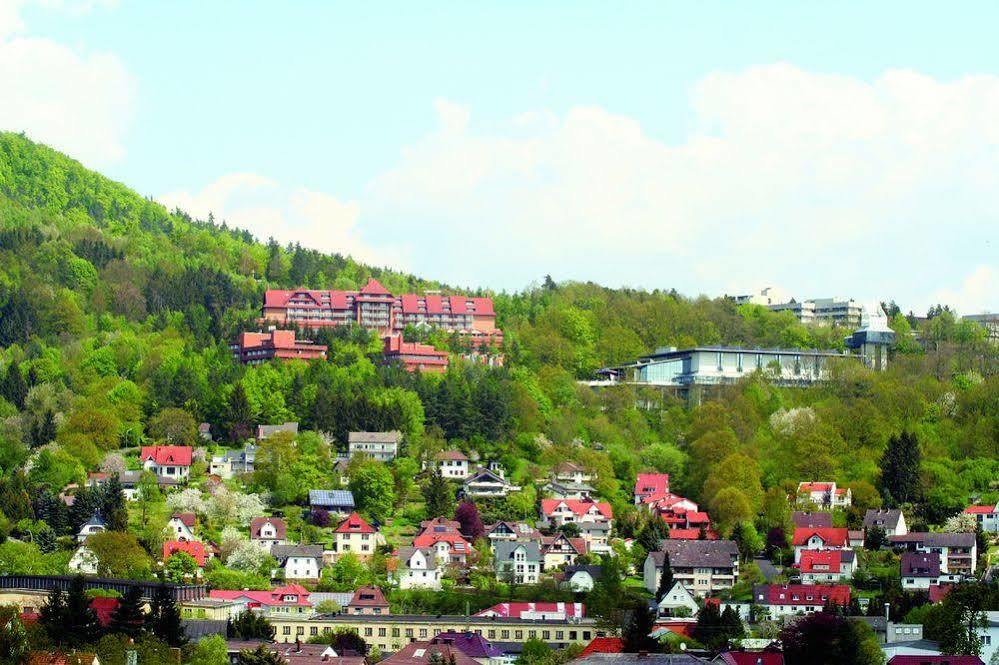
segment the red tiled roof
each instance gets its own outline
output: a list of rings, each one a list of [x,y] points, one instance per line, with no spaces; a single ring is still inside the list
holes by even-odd
[[[342,520],[336,528],[334,533],[353,533],[372,534],[377,531],[372,527],[355,511]]]
[[[525,614],[539,613],[552,614],[563,614],[568,618],[585,618],[585,607],[583,603],[565,602],[511,602],[509,603],[500,603],[477,613],[473,616],[484,617],[495,616],[520,618]]]
[[[995,506],[979,505],[973,505],[965,509],[963,513],[974,514],[992,514],[996,512]]]
[[[96,597],[91,600],[90,606],[94,611],[101,626],[108,626],[111,621],[111,615],[118,606],[120,601],[116,598],[110,597]]]
[[[283,519],[274,517],[254,517],[250,523],[250,539],[260,539],[260,530],[266,524],[270,523],[275,528],[275,538],[278,540],[284,540],[286,533],[286,524]]]
[[[656,473],[639,473],[637,477],[633,492],[634,496],[639,497],[644,503],[662,498],[669,493],[669,475]]]
[[[614,637],[595,637],[583,650],[580,654],[581,658],[592,654],[603,653],[622,653],[624,649],[624,643],[622,638]]]
[[[822,572],[837,573],[841,572],[842,556],[843,550],[805,550],[801,552],[799,566],[802,572]]]
[[[808,585],[796,584],[783,585],[771,584],[754,587],[754,595],[753,602],[757,604],[772,605],[814,606],[825,604],[827,599],[838,605],[848,605],[850,601],[851,586],[845,585]],[[762,590],[764,596],[762,600],[758,596]]]
[[[380,662],[384,665],[424,665],[433,661],[448,663],[452,662],[456,665],[478,665],[479,661],[465,654],[458,648],[451,644],[440,644],[423,641],[424,642],[410,642],[404,646],[397,652]]]
[[[942,601],[954,586],[951,584],[941,584],[939,585],[931,585],[929,588],[929,601],[932,603],[936,603]]]
[[[208,557],[206,548],[203,543],[196,541],[166,541],[163,545],[163,560],[166,561],[169,557],[178,552],[185,552],[194,558],[199,567],[204,567]]]
[[[694,628],[696,627],[696,622],[690,621],[661,621],[654,624],[654,628],[657,629],[664,628],[678,635],[690,638],[692,637]]]
[[[468,461],[468,458],[465,454],[458,450],[446,450],[436,454],[435,459],[441,461],[447,460],[452,461]]]
[[[669,530],[669,539],[684,540],[699,540],[701,535],[701,528],[677,528]],[[718,533],[710,529],[705,529],[705,540],[717,540],[719,537]]]
[[[185,446],[145,446],[141,448],[140,458],[140,462],[145,462],[151,458],[158,465],[190,466],[192,461],[192,448]]]
[[[308,599],[310,591],[299,585],[293,583],[267,591],[217,590],[212,590],[208,593],[210,598],[226,600],[246,600],[250,606],[288,606],[292,605],[303,606],[312,606]],[[285,596],[294,597],[294,600],[283,600]]]
[[[357,589],[347,607],[389,607],[389,603],[385,598],[380,588],[373,586],[364,586]]]
[[[359,294],[370,295],[391,295],[389,291],[374,278],[369,278],[368,282],[360,290]]]
[[[810,538],[814,535],[818,535],[822,540],[826,547],[846,547],[849,543],[849,530],[846,528],[819,528],[799,527],[794,530],[792,545],[796,546],[805,545]]]
[[[586,515],[594,506],[604,518],[611,519],[613,516],[613,512],[609,503],[603,502],[595,502],[588,500],[566,499],[543,499],[541,503],[541,507],[544,514],[550,516],[558,506],[564,504],[572,512],[576,515]]]
[[[174,513],[171,519],[177,519],[190,528],[194,528],[196,521],[196,515],[192,512],[185,512],[183,513]]]
[[[800,482],[798,488],[798,493],[823,492],[831,491],[833,483],[827,482]]]
[[[413,546],[420,548],[431,547],[440,542],[448,542],[456,552],[466,553],[473,550],[472,545],[459,533],[450,531],[438,532],[431,529],[421,533],[414,538]]]

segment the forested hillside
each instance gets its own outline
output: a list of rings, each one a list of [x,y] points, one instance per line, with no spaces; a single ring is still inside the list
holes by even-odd
[[[347,257],[259,241],[219,220],[196,220],[151,201],[20,135],[0,134],[0,505],[7,531],[35,515],[31,499],[43,490],[54,494],[98,467],[108,452],[166,438],[172,419],[210,423],[217,437],[235,442],[255,424],[299,420],[304,428],[331,432],[342,442],[347,430],[401,429],[407,436],[409,458],[450,445],[499,459],[526,490],[509,498],[511,514],[528,514],[535,499],[533,485],[555,461],[573,458],[598,473],[597,490],[614,505],[627,529],[631,484],[643,468],[670,472],[677,490],[701,499],[723,530],[766,514],[769,497],[786,497],[786,487],[806,479],[835,479],[853,488],[857,513],[882,502],[894,479],[881,477],[881,462],[890,436],[914,431],[921,449],[920,480],[903,495],[919,498],[919,519],[937,524],[975,497],[996,501],[999,472],[999,379],[994,372],[995,352],[977,328],[957,323],[944,311],[923,331],[929,350],[912,340],[905,317],[893,318],[900,340],[889,371],[877,374],[854,363],[843,363],[829,384],[808,390],[776,389],[758,375],[696,409],[657,394],[640,397],[628,386],[594,392],[576,382],[604,364],[624,361],[663,345],[715,344],[839,348],[846,330],[802,327],[793,317],[720,299],[688,299],[674,292],[614,290],[586,283],[546,283],[517,294],[492,294],[505,336],[506,369],[457,364],[443,377],[414,376],[378,365],[379,341],[360,330],[337,330],[323,335],[331,350],[326,362],[238,366],[226,346],[237,331],[253,328],[266,287],[355,288],[374,276],[393,292],[448,288],[414,276],[362,265]],[[300,500],[311,485],[333,475],[330,451],[316,447],[291,457],[279,474],[257,480],[284,503]],[[402,512],[411,493],[398,486],[393,498]]]

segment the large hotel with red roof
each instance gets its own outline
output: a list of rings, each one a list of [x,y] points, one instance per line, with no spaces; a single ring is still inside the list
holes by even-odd
[[[353,324],[378,332],[382,336],[398,336],[408,325],[433,327],[460,334],[478,345],[502,342],[502,332],[496,328],[496,317],[491,298],[433,294],[418,295],[414,294],[393,295],[373,277],[358,291],[314,290],[267,290],[262,311],[263,321],[278,324],[293,324],[304,329]]]

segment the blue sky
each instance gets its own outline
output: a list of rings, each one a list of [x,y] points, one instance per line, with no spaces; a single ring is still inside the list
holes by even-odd
[[[0,0],[0,90],[0,125],[50,143],[137,190],[204,216],[208,211],[257,232],[460,284],[517,290],[545,276],[718,295],[776,284],[798,298],[837,295],[861,299],[890,298],[918,311],[941,299],[968,313],[998,308],[999,51],[991,47],[998,10],[994,3],[962,3],[960,13],[936,3],[665,2],[435,3],[21,1]]]

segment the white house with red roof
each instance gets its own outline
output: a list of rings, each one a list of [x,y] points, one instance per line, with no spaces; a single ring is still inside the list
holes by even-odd
[[[795,565],[800,571],[801,582],[805,584],[829,584],[849,580],[853,575],[856,568],[856,554],[851,550],[814,550],[808,549],[801,552],[799,562]]]
[[[283,519],[275,517],[253,517],[250,523],[250,541],[262,549],[270,552],[274,546],[283,545],[287,544],[286,536],[287,528],[285,521]]]
[[[850,549],[849,530],[845,528],[817,528],[799,527],[794,530],[792,541],[795,555],[795,564],[800,563],[802,552],[806,550],[845,550]]]
[[[753,589],[753,604],[766,608],[772,618],[796,614],[808,614],[820,611],[828,604],[849,606],[851,591],[849,585],[804,585],[800,584],[788,585],[768,584],[770,585],[756,585]]]
[[[471,544],[456,530],[445,529],[440,527],[433,527],[422,532],[414,538],[413,546],[421,549],[426,548],[435,552],[439,564],[444,565],[449,564],[463,566],[467,565],[469,556],[474,550]]]
[[[208,598],[231,601],[241,605],[244,611],[249,610],[267,615],[282,616],[295,616],[312,614],[313,608],[312,604],[309,600],[309,592],[306,588],[296,584],[289,584],[269,590],[260,591],[238,590],[211,590]]]
[[[965,509],[964,513],[972,515],[985,533],[999,533],[999,503],[993,506],[985,505],[974,505]]]
[[[203,568],[207,562],[211,557],[211,551],[202,543],[198,541],[190,541],[175,540],[163,542],[163,560],[165,564],[172,555],[182,552],[188,554],[194,559],[199,568]]]
[[[522,620],[537,621],[553,620],[558,621],[565,621],[575,619],[581,619],[585,617],[585,607],[583,603],[568,602],[510,602],[508,603],[500,603],[477,613],[473,616],[480,617],[513,618]]]
[[[350,552],[363,560],[373,555],[377,547],[385,542],[381,534],[356,512],[349,515],[340,522],[334,530],[333,550],[338,556]]]
[[[652,503],[666,497],[670,493],[669,474],[653,473],[638,473],[634,488],[633,495],[635,505]]]
[[[195,539],[194,530],[196,523],[196,515],[192,512],[186,512],[184,513],[174,513],[168,522],[167,527],[172,539],[181,541],[186,540],[190,541]]]
[[[612,523],[613,512],[610,504],[605,502],[597,502],[587,499],[542,499],[540,526],[558,528],[565,524],[572,523],[580,524],[602,522]]]
[[[818,507],[827,509],[838,508],[849,508],[852,504],[852,491],[848,488],[839,488],[835,482],[807,481],[799,483],[797,492],[799,500],[810,502]]]
[[[585,554],[588,550],[585,538],[569,538],[564,534],[560,533],[553,536],[542,536],[540,542],[542,561],[542,570],[549,571],[565,566],[574,564],[578,556]]]
[[[139,460],[145,470],[152,471],[156,476],[177,481],[186,481],[189,477],[193,449],[186,446],[143,446],[141,450]]]

